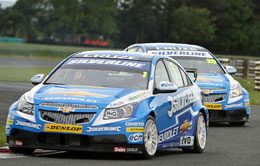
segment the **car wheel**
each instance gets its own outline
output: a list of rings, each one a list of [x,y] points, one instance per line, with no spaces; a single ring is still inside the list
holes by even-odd
[[[206,130],[206,124],[205,119],[202,113],[200,112],[197,119],[196,133],[195,136],[194,144],[193,148],[189,149],[183,148],[183,151],[189,153],[199,153],[203,152],[204,148],[205,150],[206,142],[207,135]]]
[[[145,159],[149,159],[153,158],[157,150],[158,142],[158,132],[156,123],[153,117],[151,116],[149,116],[146,122],[144,130],[144,143],[143,152],[143,156]]]
[[[229,122],[230,125],[237,126],[244,126],[246,122]]]
[[[23,148],[9,147],[10,150],[15,153],[28,154],[29,154],[33,153],[35,149],[27,148]]]

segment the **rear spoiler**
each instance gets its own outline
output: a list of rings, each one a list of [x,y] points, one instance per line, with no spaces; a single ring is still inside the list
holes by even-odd
[[[197,69],[195,68],[183,68],[185,69],[187,73],[193,73],[194,75],[194,83],[197,79],[197,75],[198,77],[197,73]]]

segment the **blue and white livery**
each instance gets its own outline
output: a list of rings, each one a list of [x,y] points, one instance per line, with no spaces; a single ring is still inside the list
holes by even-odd
[[[136,44],[132,45],[125,49],[126,51],[133,52],[141,52],[150,53],[154,55],[165,56],[171,57],[181,64],[185,68],[190,69],[196,69],[198,73],[198,78],[196,82],[199,87],[203,90],[206,95],[204,98],[205,106],[209,109],[209,114],[210,122],[228,122],[233,125],[243,125],[249,121],[250,107],[249,93],[229,74],[235,74],[236,70],[233,66],[227,66],[224,68],[214,55],[206,49],[200,46],[186,44],[166,43],[144,43],[142,44]]]
[[[6,126],[7,143],[12,151],[26,153],[33,152],[36,148],[46,149],[92,151],[117,152],[140,153],[146,158],[152,158],[158,149],[171,148],[181,148],[186,152],[203,152],[206,143],[208,124],[208,111],[202,103],[201,91],[199,87],[190,80],[185,71],[175,60],[165,56],[156,56],[140,53],[132,53],[121,51],[92,51],[75,53],[63,61],[45,78],[40,74],[32,77],[32,83],[37,85],[28,92],[21,96],[19,100],[11,105]]]

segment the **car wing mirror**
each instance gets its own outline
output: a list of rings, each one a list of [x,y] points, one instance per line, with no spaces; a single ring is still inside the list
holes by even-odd
[[[34,76],[31,78],[31,83],[34,85],[40,84],[44,79],[44,74],[38,74]]]
[[[197,79],[198,74],[197,73],[197,69],[195,68],[185,68],[186,72],[189,73],[193,73],[194,77],[194,83]]]
[[[162,81],[162,83],[161,81],[157,87],[156,85],[155,93],[169,93],[176,92],[178,89],[177,85],[171,82]]]
[[[227,66],[225,67],[227,72],[227,73],[231,74],[235,74],[237,71],[235,67],[231,66]]]

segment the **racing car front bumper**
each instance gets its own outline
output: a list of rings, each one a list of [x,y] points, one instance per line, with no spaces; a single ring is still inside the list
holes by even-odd
[[[209,116],[210,122],[248,122],[249,120],[249,113],[248,115],[245,108],[240,108],[242,109],[231,110],[225,111],[227,110],[209,110]]]
[[[7,142],[10,148],[11,147],[23,148],[40,149],[62,150],[69,151],[80,151],[103,152],[117,152],[138,153],[142,153],[143,148],[143,144],[127,144],[127,139],[125,135],[106,135],[94,136],[82,135],[68,134],[46,133],[36,133],[24,130],[18,129],[12,129],[10,136],[7,136]]]

